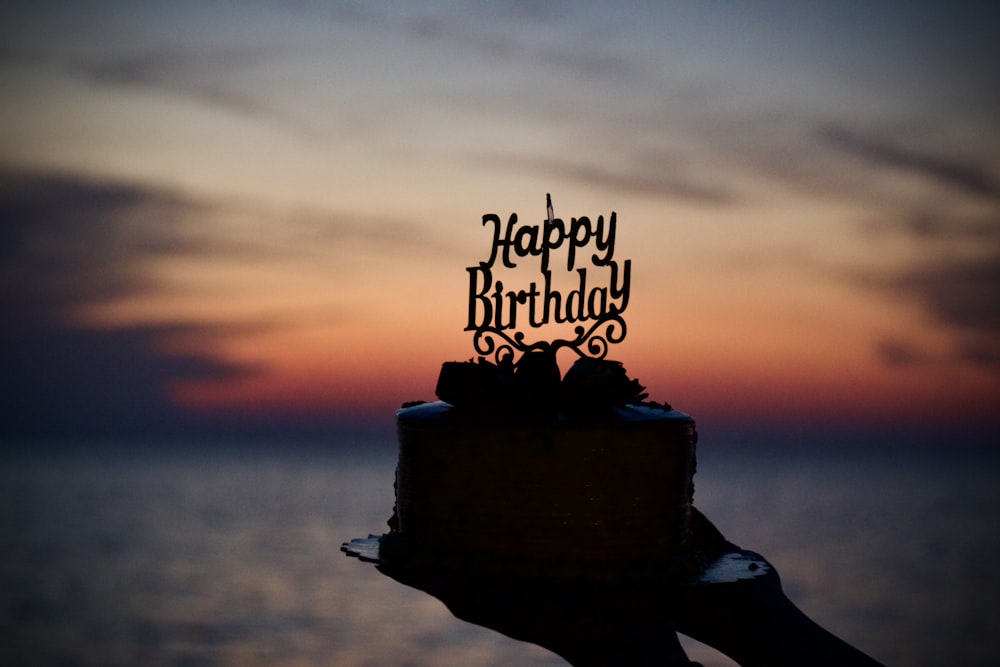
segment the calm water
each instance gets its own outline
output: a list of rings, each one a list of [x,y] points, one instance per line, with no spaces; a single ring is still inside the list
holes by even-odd
[[[546,651],[457,620],[435,599],[397,583],[338,551],[342,541],[382,530],[392,505],[393,455],[364,458],[312,454],[280,455],[232,451],[224,454],[94,454],[87,458],[67,454],[3,461],[0,487],[0,664],[51,665],[565,665]],[[701,450],[695,500],[732,541],[765,554],[780,571],[787,595],[820,624],[889,666],[1000,665],[1000,617],[995,599],[1000,590],[1000,469],[994,461],[872,458],[836,461],[829,458],[760,459]],[[690,656],[709,666],[734,664],[708,648],[686,641]]]

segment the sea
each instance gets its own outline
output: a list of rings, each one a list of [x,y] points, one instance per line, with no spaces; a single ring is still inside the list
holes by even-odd
[[[546,650],[457,619],[437,599],[383,576],[375,567],[341,553],[342,542],[384,532],[393,505],[394,443],[379,440],[345,447],[267,444],[217,446],[119,444],[9,451],[0,461],[0,665],[119,666],[497,666],[554,667],[568,663]],[[909,667],[1000,666],[1000,459],[994,456],[874,453],[724,451],[700,448],[695,503],[734,543],[764,555],[779,573],[786,595],[815,622],[884,664]],[[712,649],[682,636],[689,657],[708,667],[736,664]]]

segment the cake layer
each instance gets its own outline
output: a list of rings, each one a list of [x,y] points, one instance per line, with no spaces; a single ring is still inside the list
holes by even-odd
[[[399,447],[396,502],[396,530],[411,543],[476,557],[534,561],[565,561],[584,566],[612,562],[669,560],[684,550],[692,498],[696,435],[694,421],[684,413],[649,405],[629,405],[614,409],[614,418],[597,424],[569,422],[563,419],[539,423],[497,423],[439,401],[405,408],[397,412]]]

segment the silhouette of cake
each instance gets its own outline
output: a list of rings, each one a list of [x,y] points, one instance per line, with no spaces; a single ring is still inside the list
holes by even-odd
[[[643,402],[642,388],[618,362],[585,358],[578,360],[561,381],[554,354],[530,351],[519,362],[496,365],[486,361],[444,364],[437,388],[440,401],[410,404],[397,412],[399,446],[395,512],[389,522],[392,532],[383,539],[384,555],[401,554],[416,563],[554,576],[643,575],[651,571],[679,574],[697,570],[700,564],[688,546],[695,465],[696,430],[693,418],[666,405]]]
[[[621,363],[605,360],[609,345],[625,338],[624,312],[629,298],[631,261],[615,261],[616,217],[554,219],[549,197],[545,222],[537,226],[521,225],[513,213],[505,225],[497,215],[483,215],[483,227],[494,225],[490,258],[469,269],[469,316],[466,330],[473,332],[478,361],[444,363],[437,385],[438,401],[406,404],[397,414],[399,450],[391,531],[380,540],[380,558],[414,567],[459,568],[557,576],[607,576],[690,573],[701,565],[689,546],[696,436],[693,418],[666,405],[648,402],[642,386],[628,376]],[[529,342],[518,326],[526,321],[532,329],[553,323],[575,326],[571,339]],[[519,289],[511,289],[510,270],[537,257],[542,276]],[[579,357],[563,378],[555,357],[566,348]],[[565,258],[565,274],[554,277],[553,266]],[[558,284],[574,286],[565,292],[553,287]]]

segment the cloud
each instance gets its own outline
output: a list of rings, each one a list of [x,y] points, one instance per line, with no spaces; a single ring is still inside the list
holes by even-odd
[[[3,328],[0,332],[0,365],[3,369],[3,379],[0,383],[0,433],[10,440],[44,438],[144,437],[152,438],[185,433],[196,427],[195,419],[169,400],[170,385],[180,380],[203,379],[228,379],[250,375],[261,370],[247,365],[227,363],[208,355],[167,353],[162,350],[162,341],[180,332],[195,336],[210,333],[191,326],[137,326],[100,330],[56,324],[45,326]]]
[[[869,200],[876,211],[857,227],[869,243],[905,241],[912,258],[905,266],[864,272],[858,283],[921,308],[929,324],[944,328],[951,335],[951,346],[947,354],[920,349],[911,338],[900,334],[875,343],[876,356],[888,365],[897,368],[929,364],[962,364],[1000,371],[1000,182],[990,164],[946,152],[916,151],[884,138],[833,125],[823,125],[814,134],[824,144],[879,167],[906,172],[942,187],[933,199],[922,198],[917,202],[884,192],[878,200]]]
[[[862,231],[874,237],[887,234],[902,235],[922,244],[933,246],[955,242],[969,242],[977,244],[1000,243],[1000,217],[985,215],[972,216],[955,214],[940,210],[920,210],[901,215],[894,219],[872,219],[861,225]]]
[[[93,181],[65,175],[7,172],[0,173],[0,252],[3,280],[0,286],[0,431],[6,438],[134,435],[170,432],[181,428],[189,418],[167,399],[170,385],[179,379],[222,379],[257,372],[258,368],[226,362],[207,354],[166,352],[164,342],[178,333],[208,335],[211,328],[182,323],[98,329],[76,324],[72,315],[79,306],[152,291],[158,285],[144,269],[144,262],[163,256],[200,252],[177,228],[180,219],[199,205],[165,192],[134,185]]]
[[[211,53],[195,53],[163,48],[136,54],[118,54],[90,60],[76,59],[69,66],[96,82],[131,87],[157,88],[181,94],[237,113],[268,118],[280,117],[276,110],[254,96],[239,94],[222,82],[261,58],[259,53],[242,51],[218,51]]]
[[[235,363],[216,354],[230,336],[246,336],[291,327],[342,322],[343,312],[334,289],[327,303],[259,308],[246,320],[193,321],[165,313],[155,324],[88,325],[78,316],[88,308],[123,300],[140,301],[175,295],[178,288],[151,268],[177,260],[184,267],[236,267],[236,299],[276,276],[287,276],[290,261],[298,272],[318,271],[318,280],[327,280],[343,258],[365,261],[404,254],[450,252],[448,245],[410,222],[338,212],[260,207],[244,200],[208,201],[141,184],[87,178],[71,173],[28,172],[0,168],[0,435],[12,438],[157,435],[190,433],[224,427],[236,433],[251,423],[261,426],[262,415],[242,414],[237,423],[212,423],[171,401],[172,389],[181,381],[214,382],[271,372],[263,363]],[[189,283],[183,290],[218,290],[218,286]]]
[[[1000,252],[994,252],[981,258],[932,262],[905,270],[885,280],[885,286],[913,298],[922,305],[935,321],[980,335],[994,337],[1000,343]]]
[[[175,230],[180,218],[196,206],[171,194],[129,184],[98,182],[65,175],[16,172],[7,170],[0,173],[0,251],[5,279],[0,295],[6,308],[16,304],[25,308],[59,309],[71,304],[109,299],[129,292],[152,287],[151,278],[137,269],[142,260],[151,257],[192,252],[196,247]]]
[[[452,243],[432,231],[405,219],[344,212],[334,212],[298,209],[274,212],[271,221],[280,220],[285,247],[303,252],[319,250],[329,259],[333,254],[354,255],[361,253],[375,253],[387,256],[401,254],[411,255],[416,252],[426,255],[448,254],[458,252]],[[254,205],[234,204],[246,216],[261,216],[260,209]],[[268,252],[274,246],[268,245]]]
[[[257,49],[214,49],[198,51],[183,50],[171,47],[137,54],[113,54],[97,59],[75,58],[63,66],[96,83],[123,87],[156,90],[193,101],[202,105],[236,115],[263,121],[308,139],[313,139],[322,135],[322,131],[318,126],[284,107],[272,97],[262,96],[257,89],[242,90],[236,81],[242,80],[260,80],[247,73],[256,65],[274,57]]]
[[[865,275],[860,282],[864,287],[876,289],[885,294],[913,302],[922,309],[931,323],[945,327],[951,334],[951,349],[947,358],[920,349],[904,337],[898,336],[876,342],[876,354],[887,366],[904,367],[935,363],[956,363],[1000,371],[1000,248],[995,247],[990,251],[975,257],[947,256],[915,263],[905,268],[881,276]],[[920,226],[916,234],[927,234],[927,228]],[[932,225],[935,234],[940,232]]]
[[[915,210],[888,217],[868,220],[860,225],[861,231],[874,241],[887,236],[892,241],[905,238],[918,253],[918,258],[905,266],[879,276],[870,276],[865,279],[866,283],[911,300],[921,306],[931,320],[963,334],[975,336],[978,341],[993,340],[994,345],[1000,343],[1000,212],[993,206],[976,213],[965,213],[943,207]],[[972,359],[983,357],[981,345],[972,345],[962,356]]]
[[[367,31],[373,36],[412,40],[422,45],[460,51],[464,58],[478,58],[494,66],[507,64],[527,71],[548,70],[559,75],[568,74],[584,82],[619,81],[636,73],[636,61],[600,47],[600,35],[581,32],[574,15],[583,6],[577,6],[527,2],[483,3],[473,11],[452,12],[418,6],[415,12],[400,12],[397,7],[383,10],[373,6],[335,7],[325,3],[296,2],[294,6],[306,13],[327,20],[337,27],[352,26]]]
[[[255,45],[251,47],[196,46],[186,43],[153,44],[127,49],[76,49],[70,44],[44,42],[0,47],[0,66],[46,66],[93,84],[125,89],[153,91],[180,98],[229,114],[262,121],[312,140],[321,134],[319,128],[282,105],[279,98],[264,96],[254,87],[240,86],[240,81],[259,82],[262,77],[253,75],[253,69],[277,59],[277,54]]]
[[[908,171],[938,182],[965,194],[992,200],[1000,199],[1000,181],[992,170],[985,165],[968,158],[923,152],[903,147],[884,139],[868,136],[837,125],[824,125],[817,130],[817,136],[826,144],[848,152],[876,165]]]
[[[531,156],[516,156],[496,154],[475,154],[473,158],[485,166],[508,169],[516,172],[533,171],[543,176],[561,178],[588,186],[595,186],[615,192],[708,205],[730,205],[739,201],[740,195],[735,190],[717,183],[703,182],[694,177],[681,173],[677,166],[663,161],[655,165],[637,158],[632,161],[644,163],[619,169],[561,159]]]
[[[877,358],[885,364],[892,367],[903,368],[923,365],[931,361],[930,356],[906,341],[894,338],[886,338],[876,342],[875,349]]]
[[[17,289],[3,289],[4,296],[26,304],[39,302],[49,309],[61,304],[101,301],[140,291],[154,290],[160,286],[146,269],[148,260],[170,257],[200,258],[207,261],[276,262],[291,259],[303,260],[320,252],[328,263],[339,256],[404,252],[445,253],[455,250],[448,241],[409,220],[341,211],[280,207],[246,199],[207,200],[187,197],[174,191],[127,182],[90,179],[72,173],[28,172],[0,168],[0,255],[8,285],[17,284]]]
[[[193,41],[174,34],[155,35],[149,43],[111,49],[50,41],[0,46],[0,62],[11,64],[44,63],[97,85],[162,92],[231,114],[262,120],[310,139],[324,136],[333,118],[343,117],[352,104],[343,93],[352,82],[313,85],[324,95],[312,98],[311,108],[302,108],[301,99],[292,107],[287,94],[280,91],[285,82],[301,79],[303,57],[316,58],[316,48],[327,50],[333,75],[345,68],[371,68],[371,61],[361,53],[344,54],[337,50],[336,39],[340,32],[365,32],[371,48],[392,50],[395,42],[408,41],[414,49],[461,53],[461,63],[477,60],[491,71],[506,65],[524,72],[550,71],[560,76],[569,75],[584,82],[619,81],[633,73],[634,61],[575,39],[531,39],[521,35],[526,25],[536,35],[544,22],[556,31],[562,24],[561,14],[529,6],[496,9],[487,3],[478,14],[424,10],[404,11],[297,2],[287,6],[300,12],[299,21],[326,20],[335,29],[326,40],[301,42],[289,32],[274,32],[268,42],[243,40],[239,45],[226,44],[223,37],[208,43],[197,37]],[[274,74],[286,64],[295,66],[280,78]],[[325,112],[321,119],[309,116],[320,109]],[[329,109],[331,94],[337,105]]]

